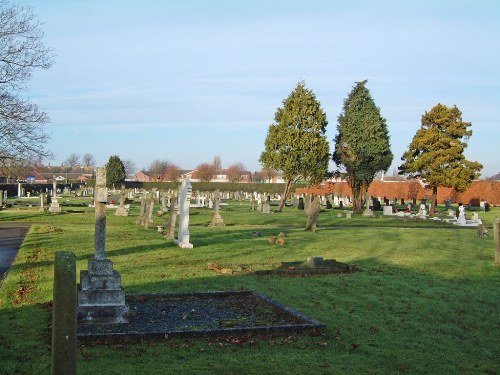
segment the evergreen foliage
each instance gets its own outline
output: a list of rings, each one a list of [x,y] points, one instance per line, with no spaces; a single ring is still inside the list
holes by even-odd
[[[126,177],[125,168],[123,163],[117,155],[111,155],[106,166],[106,173],[107,185],[110,186],[124,181]]]
[[[353,191],[353,209],[357,212],[361,211],[364,197],[377,172],[387,170],[391,164],[393,157],[390,147],[389,136],[385,118],[381,117],[380,110],[375,104],[369,91],[365,86],[367,80],[356,83],[349,95],[344,101],[343,110],[338,119],[337,129],[338,133],[334,140],[335,148],[332,159],[340,169],[342,166],[345,170],[345,176],[349,185]]]
[[[312,91],[306,88],[304,82],[299,82],[294,90],[283,102],[283,106],[277,109],[275,116],[275,123],[270,125],[265,142],[265,150],[260,157],[260,162],[266,170],[283,170],[283,177],[287,182],[279,210],[281,211],[294,183],[300,179],[312,185],[320,183],[327,173],[329,158],[329,145],[325,135],[327,123],[326,115]]]
[[[409,178],[421,178],[433,190],[431,213],[433,213],[438,186],[453,188],[457,191],[465,191],[474,179],[478,178],[482,167],[480,163],[466,160],[463,153],[467,145],[467,141],[472,134],[472,130],[468,129],[472,123],[462,121],[462,113],[456,106],[448,107],[439,103],[423,115],[421,121],[421,127],[416,133],[406,152],[402,156],[403,163],[399,168],[401,174],[407,174]]]

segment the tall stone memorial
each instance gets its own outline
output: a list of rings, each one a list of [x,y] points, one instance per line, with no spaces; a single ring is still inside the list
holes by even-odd
[[[219,189],[217,189],[215,195],[215,212],[209,225],[210,226],[224,226],[224,222],[222,217],[220,214],[220,193]]]
[[[88,261],[88,270],[82,270],[80,276],[80,283],[78,286],[78,319],[92,322],[107,323],[113,323],[126,322],[126,316],[128,311],[128,307],[125,303],[125,293],[121,287],[121,276],[113,267],[112,261],[106,258],[105,240],[106,238],[106,205],[107,199],[106,176],[106,168],[100,167],[96,171],[95,208],[95,252],[94,259]]]
[[[51,213],[61,213],[61,208],[58,202],[57,191],[57,181],[54,175],[53,180],[53,187],[51,201],[48,211]]]
[[[184,179],[181,184],[179,194],[180,194],[179,201],[179,222],[178,237],[175,242],[179,247],[184,248],[193,248],[193,244],[190,243],[189,222],[189,216],[190,204],[192,189],[189,179]]]

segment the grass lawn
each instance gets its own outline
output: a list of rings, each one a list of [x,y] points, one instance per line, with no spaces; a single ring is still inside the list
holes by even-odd
[[[323,336],[301,336],[236,339],[195,339],[121,345],[87,345],[79,347],[77,367],[79,374],[138,374],[387,374],[394,373],[423,374],[494,374],[500,372],[500,267],[494,267],[493,219],[500,216],[500,208],[479,215],[490,229],[489,238],[477,238],[475,229],[465,229],[432,222],[404,222],[391,218],[337,218],[338,209],[321,213],[316,233],[303,231],[306,219],[304,212],[288,208],[282,213],[263,214],[249,211],[250,203],[230,202],[221,212],[226,224],[223,228],[207,228],[213,212],[207,209],[191,209],[190,232],[194,249],[183,250],[161,237],[154,227],[147,230],[134,224],[140,207],[133,204],[130,217],[116,217],[109,211],[107,218],[107,254],[121,274],[123,287],[127,293],[172,292],[222,290],[254,290],[302,312],[326,324],[327,328]],[[4,280],[0,290],[0,374],[50,374],[50,334],[54,252],[60,250],[74,251],[78,270],[87,268],[87,260],[94,256],[94,213],[90,208],[66,206],[61,216],[39,213],[36,208],[14,208],[0,212],[0,221],[21,221],[33,224],[12,268]],[[225,265],[244,265],[258,270],[287,261],[304,260],[311,255],[356,264],[361,271],[353,274],[295,277],[247,275],[219,275],[207,269],[207,263],[215,262]],[[281,232],[286,234],[286,246],[269,245],[267,237]],[[166,216],[153,218],[158,225],[166,222]],[[68,199],[69,204],[79,202]]]

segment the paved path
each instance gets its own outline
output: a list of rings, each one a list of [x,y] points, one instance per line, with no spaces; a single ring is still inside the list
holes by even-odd
[[[21,245],[29,229],[30,224],[20,223],[14,223],[0,222],[0,283],[5,274],[9,269],[14,260]]]

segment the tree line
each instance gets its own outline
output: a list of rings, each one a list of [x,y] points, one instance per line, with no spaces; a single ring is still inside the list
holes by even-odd
[[[312,90],[306,88],[304,82],[299,82],[296,87],[276,111],[273,123],[269,127],[264,149],[259,159],[265,169],[282,170],[286,181],[283,197],[278,211],[281,211],[290,194],[291,188],[298,180],[306,181],[310,186],[319,184],[328,176],[342,177],[353,190],[353,211],[358,213],[362,212],[365,195],[376,174],[382,171],[386,172],[393,160],[386,120],[381,114],[366,86],[367,80],[356,83],[344,101],[342,110],[337,119],[337,133],[334,139],[333,153],[330,153],[328,141],[325,135],[328,122],[324,111]],[[403,162],[399,167],[399,173],[411,178],[420,178],[433,192],[432,204],[430,212],[434,213],[438,186],[449,187],[463,192],[474,179],[478,178],[482,167],[480,163],[466,160],[463,153],[472,134],[470,129],[471,123],[463,121],[461,111],[455,106],[449,107],[439,103],[421,117],[421,127],[416,133],[406,152],[401,157]],[[318,197],[312,195],[307,228],[314,230],[319,208]],[[328,165],[330,157],[338,169],[328,172]]]

